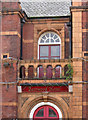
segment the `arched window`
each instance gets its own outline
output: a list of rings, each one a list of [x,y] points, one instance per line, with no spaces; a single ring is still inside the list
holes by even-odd
[[[61,40],[59,36],[59,35],[54,32],[46,32],[40,36],[38,43],[38,59],[60,59],[61,57],[61,51],[60,53],[61,49],[61,45],[60,47],[61,43]]]

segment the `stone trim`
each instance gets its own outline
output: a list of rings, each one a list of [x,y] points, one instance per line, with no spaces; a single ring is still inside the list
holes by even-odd
[[[0,32],[0,35],[4,36],[5,35],[16,35],[21,38],[21,35],[16,31],[6,31],[4,32]]]
[[[3,102],[1,103],[0,104],[0,105],[5,106],[17,106],[17,103],[15,102]]]

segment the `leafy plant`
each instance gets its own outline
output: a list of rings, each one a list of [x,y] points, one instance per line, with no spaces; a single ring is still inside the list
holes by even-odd
[[[67,68],[68,68],[65,75],[66,80],[72,80],[73,72],[73,68],[70,63],[69,65],[68,63]]]

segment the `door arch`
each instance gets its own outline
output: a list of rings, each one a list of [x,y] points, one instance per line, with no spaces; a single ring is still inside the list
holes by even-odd
[[[37,115],[35,113],[37,109],[37,111],[41,109],[42,109],[43,106],[49,106],[47,107],[49,108],[45,108],[45,109],[49,109],[50,106],[51,109],[52,107],[52,111],[53,109],[56,114],[58,118],[59,117],[60,120],[62,120],[62,113],[60,109],[54,104],[50,102],[42,102],[40,103],[39,103],[33,107],[33,108],[30,113],[29,118],[31,118],[31,120],[33,120],[34,115]]]

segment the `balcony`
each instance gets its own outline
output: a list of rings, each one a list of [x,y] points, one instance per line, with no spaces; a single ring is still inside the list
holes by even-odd
[[[53,83],[51,84],[56,83],[65,83],[67,82],[64,76],[65,76],[65,75],[67,68],[67,64],[69,64],[69,60],[67,59],[50,59],[48,60],[28,60],[24,61],[24,60],[19,61],[18,68],[18,79],[20,80],[19,83],[24,83],[22,84],[27,83],[32,84],[36,83],[34,84],[39,83]],[[72,65],[72,63],[70,60],[70,64]]]

